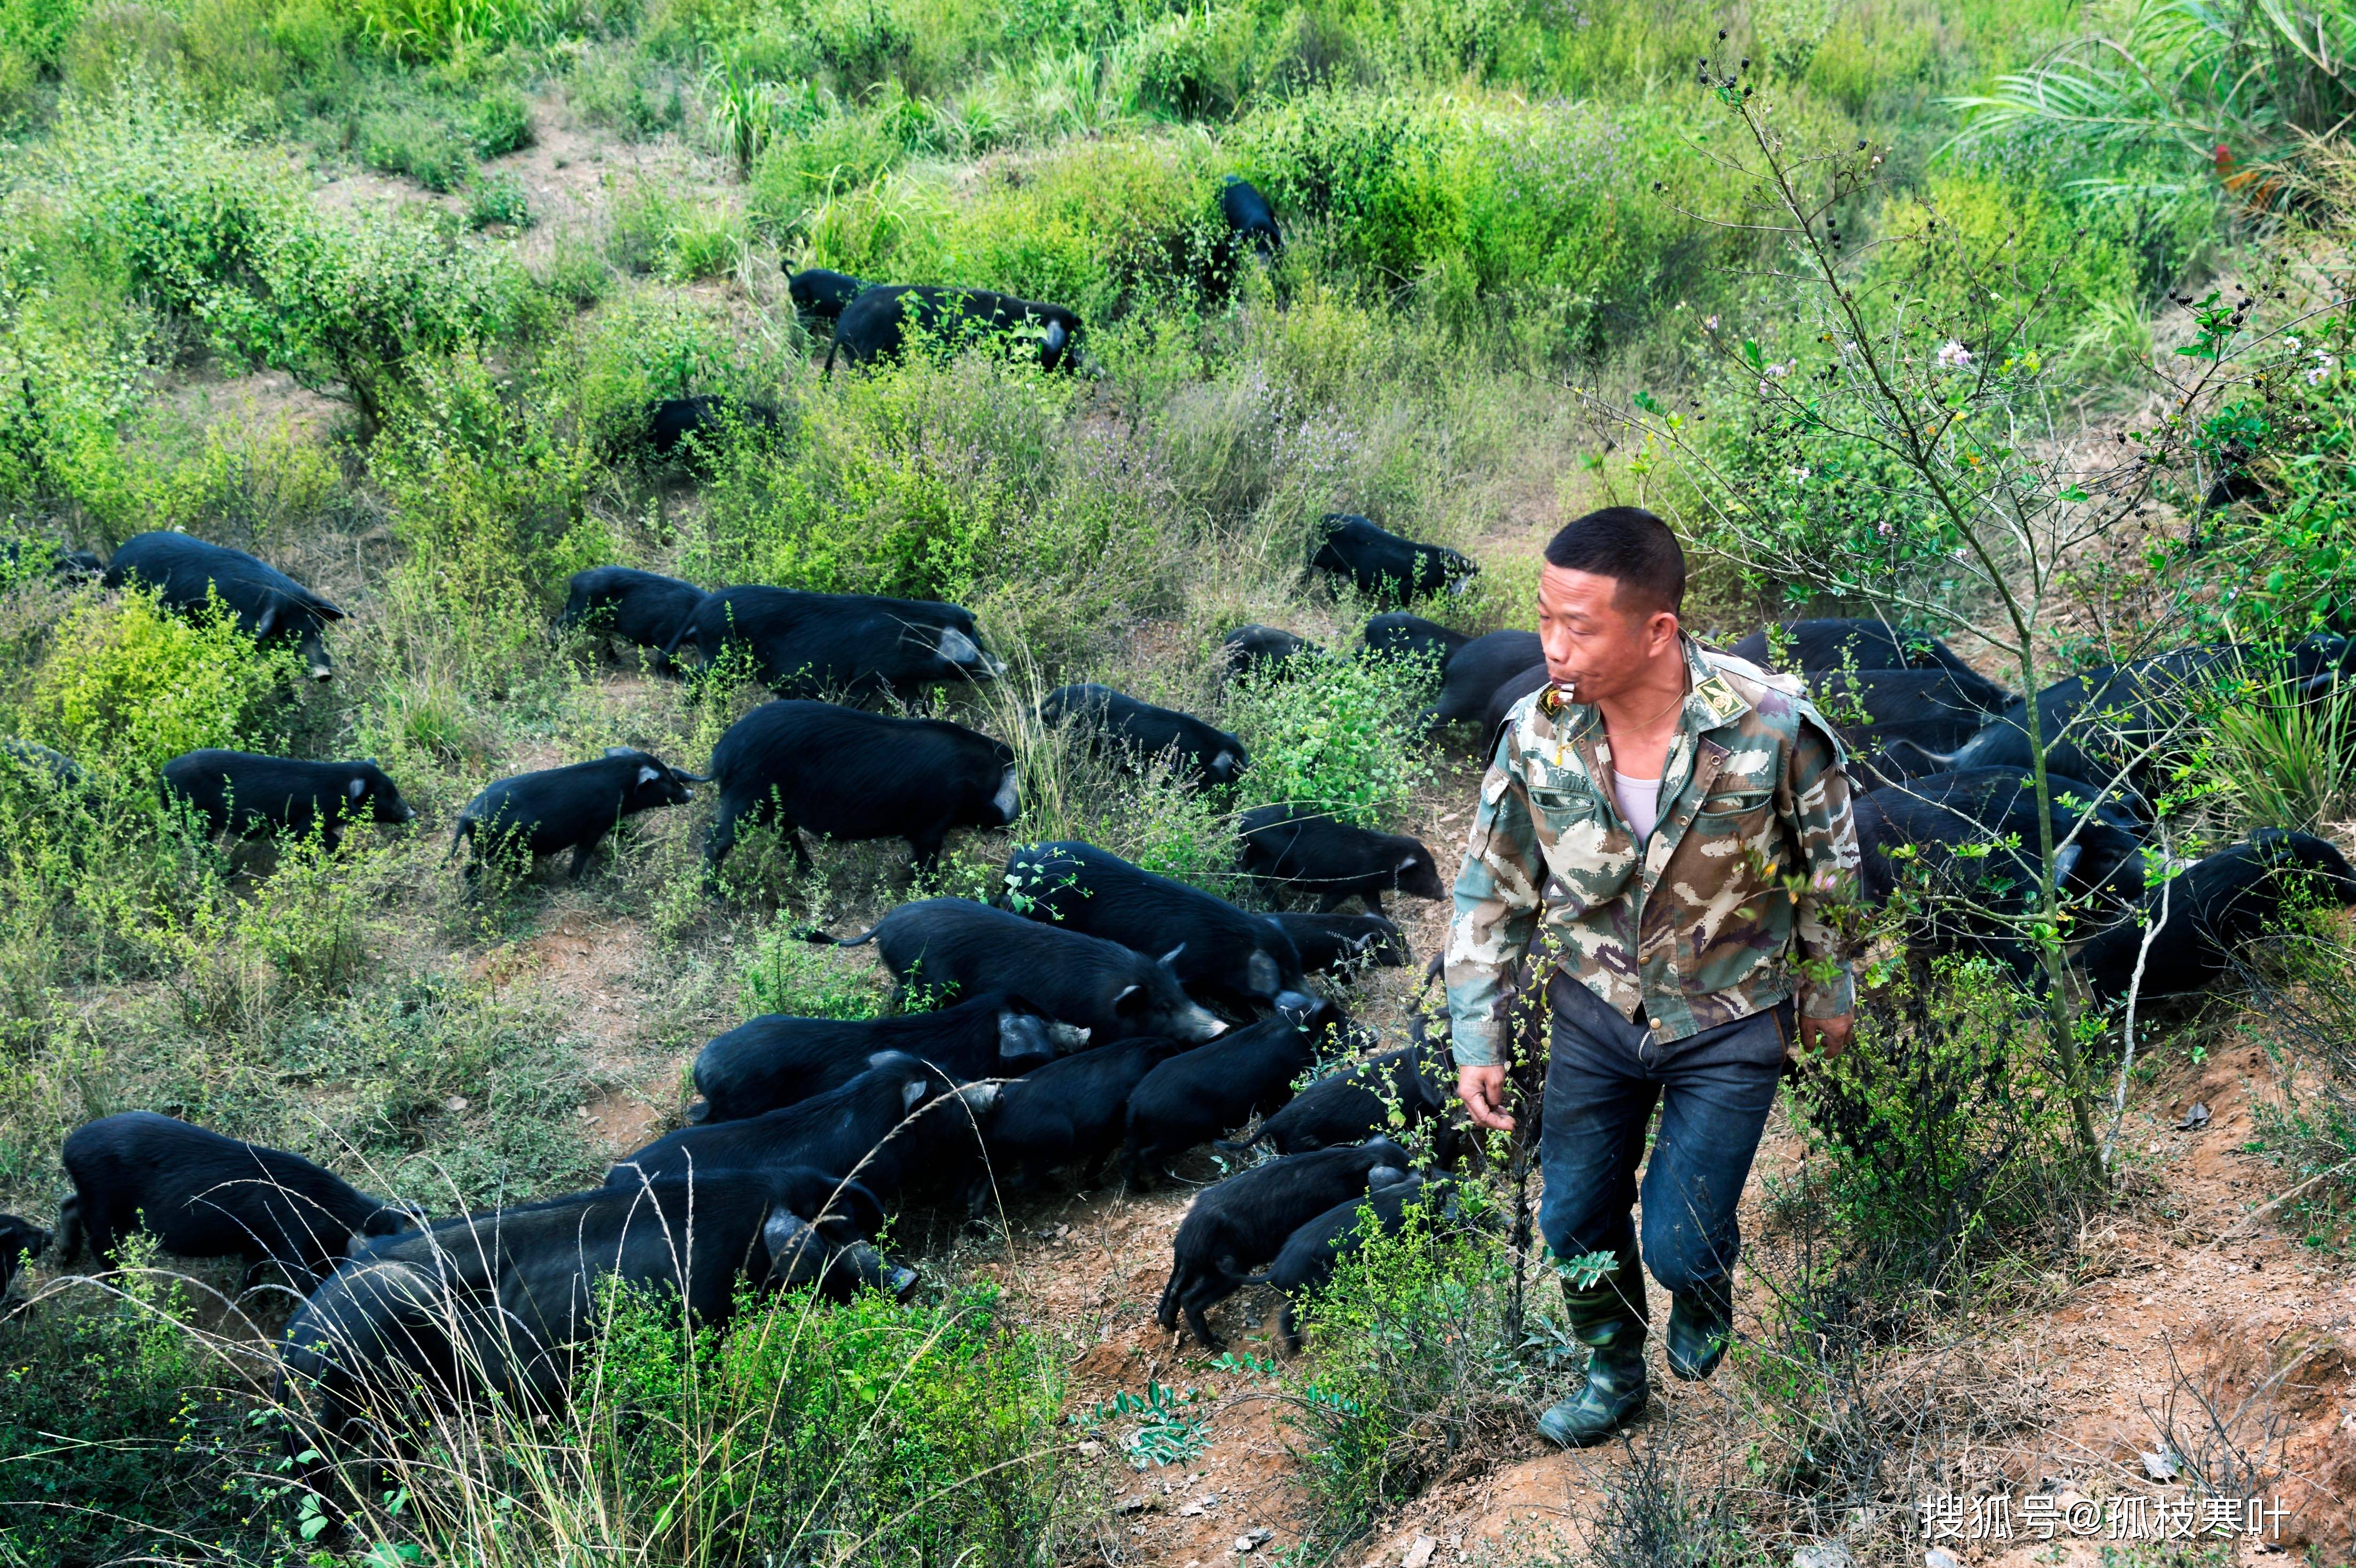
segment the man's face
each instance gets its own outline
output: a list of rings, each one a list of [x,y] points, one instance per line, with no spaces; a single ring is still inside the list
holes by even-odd
[[[1618,602],[1616,579],[1547,565],[1542,571],[1539,585],[1539,631],[1550,681],[1570,688],[1576,700],[1585,703],[1609,699],[1638,685],[1652,660],[1677,640],[1677,621],[1674,613],[1623,608]]]

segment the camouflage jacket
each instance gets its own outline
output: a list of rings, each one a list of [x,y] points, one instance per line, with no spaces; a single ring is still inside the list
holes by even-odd
[[[1649,839],[1637,846],[1612,801],[1610,746],[1598,711],[1545,687],[1513,708],[1483,784],[1455,895],[1445,968],[1455,1056],[1461,1066],[1502,1061],[1510,976],[1544,923],[1532,996],[1558,966],[1632,1020],[1641,1004],[1659,1042],[1671,1042],[1772,1007],[1798,991],[1806,1017],[1847,1013],[1854,998],[1846,947],[1826,911],[1852,892],[1859,852],[1838,741],[1805,699],[1804,684],[1686,639],[1689,688],[1661,780],[1659,819]]]

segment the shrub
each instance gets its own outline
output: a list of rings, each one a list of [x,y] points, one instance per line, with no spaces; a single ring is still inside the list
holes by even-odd
[[[586,0],[337,0],[354,20],[360,35],[377,48],[401,60],[439,60],[483,48],[547,37],[584,27],[594,15],[594,5]]]
[[[530,226],[531,219],[528,196],[520,181],[511,174],[501,173],[476,178],[468,191],[467,226],[478,229],[504,225],[518,229]]]
[[[1880,1003],[1860,1012],[1857,1045],[1836,1060],[1817,1064],[1799,1083],[1812,1157],[1778,1200],[1818,1215],[1847,1282],[1841,1292],[1859,1324],[1885,1336],[1901,1332],[1930,1315],[1970,1310],[2005,1285],[2007,1272],[2047,1259],[2073,1243],[2083,1211],[2096,1195],[2075,1148],[2068,1086],[2050,1065],[2039,1003],[1990,959],[1949,957],[1914,965]]]
[[[182,752],[209,746],[268,751],[283,727],[285,693],[297,674],[293,655],[279,645],[263,646],[238,629],[233,613],[187,618],[163,609],[154,595],[134,587],[109,601],[87,600],[69,611],[34,676],[27,711],[37,733],[89,769],[143,783],[155,778],[164,763]]]
[[[462,132],[437,117],[413,109],[375,112],[362,118],[355,140],[355,153],[362,165],[379,172],[410,176],[427,190],[440,195],[462,187],[474,170],[474,156]]]
[[[283,165],[246,152],[168,95],[126,91],[107,105],[70,104],[36,166],[51,197],[71,217],[77,242],[123,270],[129,283],[198,325],[216,349],[235,359],[285,368],[305,384],[348,396],[371,428],[411,372],[448,353],[496,340],[512,325],[522,304],[521,274],[504,253],[447,243],[417,218],[369,209],[339,217],[316,209]]]
[[[208,428],[193,457],[166,468],[144,490],[151,525],[198,532],[209,539],[267,554],[271,549],[294,543],[340,496],[344,479],[332,456],[316,443],[283,429],[262,430],[223,423]]]
[[[270,1461],[240,1402],[221,1386],[238,1381],[234,1365],[212,1354],[194,1325],[193,1291],[177,1276],[155,1271],[156,1250],[135,1237],[123,1248],[123,1271],[114,1290],[88,1284],[35,1307],[0,1317],[0,1445],[12,1458],[0,1468],[0,1509],[9,1517],[7,1555],[18,1563],[97,1562],[150,1555],[166,1561],[192,1536],[206,1540],[228,1560],[262,1561],[272,1555],[272,1489],[256,1479]]]
[[[1386,293],[1414,287],[1464,325],[1483,303],[1545,320],[1556,335],[1555,352],[1584,353],[1601,346],[1601,332],[1640,322],[1703,256],[1667,202],[1645,194],[1655,179],[1685,179],[1651,151],[1681,130],[1665,111],[1560,103],[1537,105],[1477,96],[1406,99],[1324,91],[1247,114],[1230,141],[1234,156],[1282,210],[1310,219],[1329,258]]]
[[[577,438],[552,431],[543,411],[513,408],[505,401],[487,367],[464,358],[441,370],[421,371],[418,395],[406,402],[372,449],[378,478],[391,500],[393,531],[409,550],[398,571],[409,603],[430,618],[425,625],[395,629],[402,636],[420,639],[417,654],[456,662],[466,676],[505,688],[544,645],[548,613],[544,603],[576,570],[613,556],[603,525],[586,510],[586,485],[594,453]]]
[[[530,144],[533,139],[531,106],[522,91],[511,85],[501,85],[484,91],[475,98],[466,112],[465,122],[475,155],[485,159],[499,158]]]
[[[1284,803],[1317,805],[1358,827],[1376,827],[1405,807],[1413,790],[1432,773],[1431,752],[1414,719],[1425,698],[1426,677],[1395,660],[1355,660],[1329,654],[1243,675],[1230,688],[1227,718],[1250,754],[1242,787],[1248,805]]]
[[[1337,1262],[1332,1279],[1298,1313],[1308,1350],[1283,1376],[1290,1407],[1280,1418],[1303,1438],[1292,1450],[1319,1509],[1318,1533],[1333,1546],[1345,1545],[1387,1509],[1409,1499],[1482,1441],[1526,1421],[1537,1383],[1521,1360],[1519,1326],[1513,1321],[1513,1258],[1495,1238],[1459,1228],[1426,1207],[1410,1207],[1398,1233],[1383,1237],[1370,1210],[1362,1214],[1359,1245]]]
[[[701,513],[682,520],[680,570],[691,578],[948,600],[969,604],[1008,645],[1029,640],[1042,659],[1095,644],[1112,621],[1169,603],[1174,587],[1167,478],[1129,432],[1078,418],[1080,389],[1069,380],[974,352],[945,364],[923,359],[873,374],[836,377],[830,394],[798,401],[773,439],[735,443],[721,454]]]

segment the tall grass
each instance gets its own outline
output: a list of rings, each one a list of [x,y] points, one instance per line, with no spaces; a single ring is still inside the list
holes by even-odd
[[[2308,832],[2356,816],[2356,694],[2336,682],[2318,696],[2301,692],[2286,680],[2220,707],[2211,717],[2204,748],[2216,771],[2213,776],[2244,827],[2276,827]]]

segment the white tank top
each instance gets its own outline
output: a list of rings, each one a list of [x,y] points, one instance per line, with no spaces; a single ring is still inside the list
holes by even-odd
[[[1618,772],[1615,767],[1612,772],[1614,799],[1623,819],[1639,843],[1649,837],[1658,819],[1660,781],[1637,779]]]

